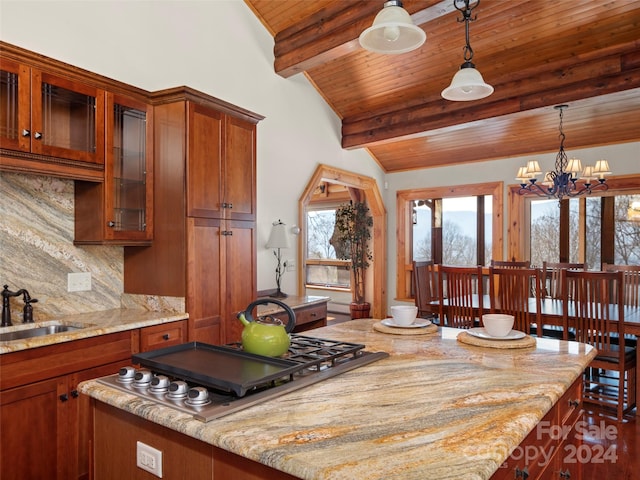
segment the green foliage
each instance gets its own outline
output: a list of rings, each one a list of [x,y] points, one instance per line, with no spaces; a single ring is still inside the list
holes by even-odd
[[[355,303],[363,303],[365,295],[365,272],[373,258],[367,242],[371,239],[371,230],[373,226],[373,218],[370,214],[368,206],[362,202],[350,202],[340,206],[336,211],[335,232],[335,241],[341,243],[344,248],[335,249],[343,251],[339,255],[340,259],[351,260],[351,268],[353,272],[354,282],[353,298]]]

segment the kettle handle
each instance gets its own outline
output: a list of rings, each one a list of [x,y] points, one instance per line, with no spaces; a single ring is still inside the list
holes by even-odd
[[[245,318],[250,322],[253,322],[254,320],[251,313],[255,307],[262,304],[267,304],[272,303],[278,305],[284,309],[288,316],[288,320],[285,329],[287,333],[291,333],[295,327],[296,323],[295,318],[295,314],[291,307],[283,302],[275,299],[260,299],[251,303],[246,309],[244,313]]]

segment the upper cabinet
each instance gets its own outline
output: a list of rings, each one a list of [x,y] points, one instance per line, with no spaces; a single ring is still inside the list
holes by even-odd
[[[105,132],[104,128],[105,108],[105,91],[97,87],[70,77],[37,68],[7,57],[7,47],[3,46],[0,55],[0,114],[1,166],[7,169],[57,174],[63,176],[79,171],[78,178],[99,179],[103,173]]]
[[[247,120],[222,113],[210,107],[190,102],[188,110],[188,150],[190,155],[187,170],[187,215],[194,217],[256,221],[256,164],[255,160],[256,136],[256,120]]]
[[[144,102],[111,93],[106,93],[106,154],[104,183],[76,182],[75,195],[75,244],[107,244],[138,245],[149,244],[153,237],[153,123],[152,107]]]

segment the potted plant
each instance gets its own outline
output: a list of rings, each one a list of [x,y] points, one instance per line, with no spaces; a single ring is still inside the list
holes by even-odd
[[[353,282],[352,294],[353,300],[350,306],[351,318],[369,318],[370,304],[365,301],[365,274],[373,257],[367,242],[371,239],[371,229],[373,225],[373,218],[370,214],[368,206],[362,202],[349,202],[338,207],[336,214],[334,235],[332,241],[338,258],[351,261],[352,278]]]

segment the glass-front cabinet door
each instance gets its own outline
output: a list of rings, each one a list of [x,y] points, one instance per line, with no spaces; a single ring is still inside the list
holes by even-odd
[[[4,148],[15,150],[30,151],[29,131],[25,128],[30,125],[30,87],[29,68],[7,59],[2,59],[0,66],[0,145]]]
[[[3,57],[0,69],[0,136],[3,148],[33,153],[62,159],[100,164],[104,163],[104,91],[92,86],[34,69]]]
[[[151,107],[145,103],[107,92],[107,143],[105,169],[105,183],[106,237],[111,239],[150,240],[153,234],[152,185],[152,123]]]

